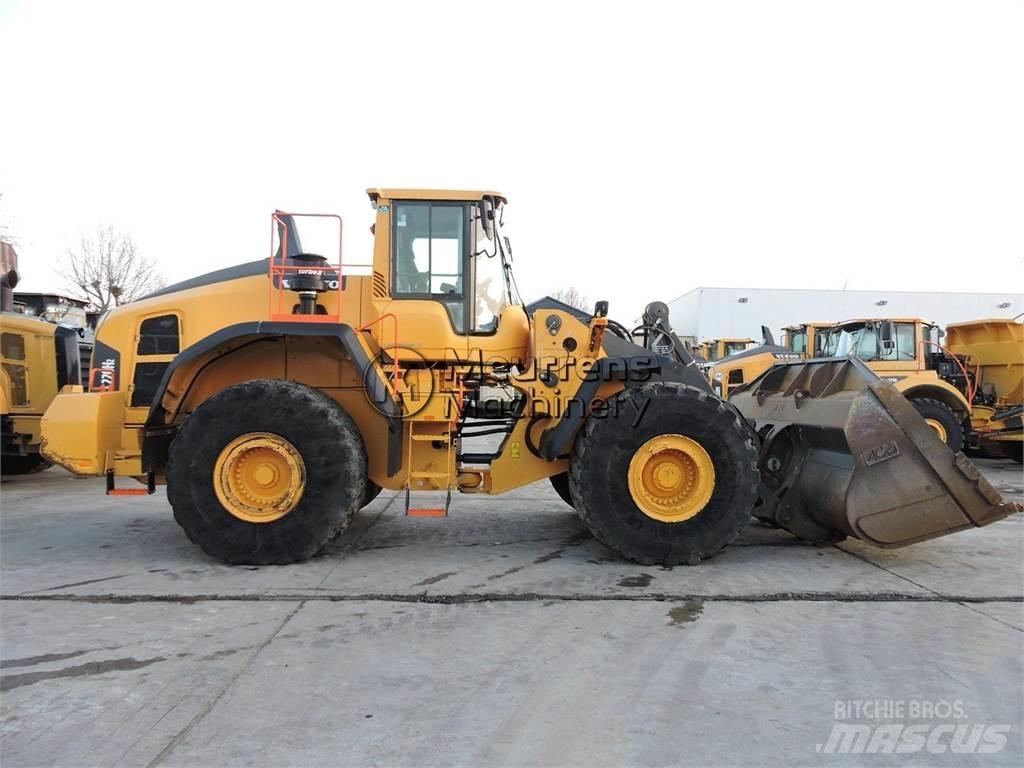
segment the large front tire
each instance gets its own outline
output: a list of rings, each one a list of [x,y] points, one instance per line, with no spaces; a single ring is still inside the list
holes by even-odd
[[[941,440],[955,453],[961,451],[964,445],[964,431],[959,418],[954,410],[940,401],[929,398],[913,398],[911,402],[916,411],[924,418],[929,427],[933,429]]]
[[[284,380],[254,380],[227,388],[205,401],[188,417],[171,443],[167,468],[168,497],[176,520],[191,540],[216,559],[239,564],[285,564],[308,559],[348,526],[366,495],[367,463],[364,445],[352,418],[334,401],[314,388]]]
[[[570,464],[574,506],[594,536],[608,547],[641,564],[696,564],[725,548],[750,521],[759,481],[754,434],[735,409],[711,394],[683,384],[660,382],[622,391],[609,405],[603,418],[590,418],[577,438]]]

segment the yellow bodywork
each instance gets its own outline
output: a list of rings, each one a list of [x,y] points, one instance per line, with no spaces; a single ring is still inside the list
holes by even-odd
[[[979,448],[984,453],[998,456],[1006,455],[1020,459],[1024,436],[1021,420],[1021,408],[1024,403],[1024,324],[1010,319],[984,319],[975,321],[952,324],[947,327],[946,345],[952,353],[964,356],[968,368],[976,373],[978,387],[987,403],[976,402],[971,410],[972,427],[978,436]]]
[[[830,356],[833,350],[829,348],[829,340],[834,336],[829,332],[834,330],[837,325],[833,322],[818,322],[804,323],[783,328],[782,346],[786,347],[789,351],[801,355],[802,359],[807,359]]]
[[[57,394],[57,376],[55,358],[55,325],[39,319],[15,313],[0,313],[0,337],[2,341],[2,365],[0,369],[0,415],[9,421],[14,440],[21,444],[25,453],[38,453],[40,439],[40,419]]]
[[[340,403],[355,421],[367,450],[369,478],[382,488],[424,490],[451,488],[468,492],[498,493],[567,471],[566,459],[543,460],[527,449],[560,416],[585,379],[581,372],[605,355],[599,342],[605,320],[598,318],[586,324],[558,309],[536,311],[532,327],[546,330],[549,317],[557,317],[558,332],[534,332],[521,305],[502,308],[496,332],[484,334],[457,333],[443,304],[433,299],[393,298],[391,219],[395,200],[477,201],[486,196],[503,199],[493,192],[380,189],[368,190],[375,210],[372,270],[368,275],[346,275],[339,290],[326,291],[317,298],[324,310],[355,330],[364,353],[375,362],[374,372],[403,403],[402,464],[394,475],[387,472],[388,423],[367,398],[365,383],[343,347],[328,336],[233,336],[195,356],[182,355],[158,404],[138,402],[144,367],[171,364],[179,353],[140,348],[140,330],[145,322],[174,317],[182,353],[234,325],[269,321],[272,303],[266,267],[253,266],[246,275],[228,270],[219,279],[142,299],[108,314],[98,327],[92,377],[110,380],[110,391],[58,395],[43,424],[46,456],[78,474],[112,474],[145,480],[142,451],[144,430],[180,425],[195,408],[228,386],[255,379],[287,379],[319,389]],[[491,370],[510,361],[522,361],[523,371],[507,380],[526,402],[526,410],[489,466],[458,466],[450,439],[458,416],[463,376],[470,371]],[[621,382],[603,382],[596,396],[605,399],[623,388]],[[540,378],[548,370],[558,375],[557,387],[541,384]],[[154,468],[155,482],[164,482],[162,467]]]
[[[1010,319],[988,319],[947,325],[946,345],[953,354],[966,356],[968,368],[977,369],[979,373],[980,386],[993,388],[997,406],[1020,405],[1024,400],[1024,324]]]
[[[703,342],[697,347],[705,361],[712,362],[720,360],[730,355],[747,349],[754,344],[754,340],[749,338],[720,338]]]

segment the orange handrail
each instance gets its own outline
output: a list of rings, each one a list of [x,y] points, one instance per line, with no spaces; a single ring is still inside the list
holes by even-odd
[[[340,322],[342,311],[342,284],[343,220],[338,214],[298,213],[275,211],[271,216],[271,233],[270,244],[271,250],[268,273],[269,279],[268,316],[270,320],[283,320],[301,322]],[[285,217],[325,218],[336,219],[339,227],[338,244],[338,260],[336,264],[327,264],[320,266],[288,264],[288,225]],[[322,315],[299,315],[286,312],[283,306],[284,281],[289,273],[297,273],[301,271],[325,273],[334,272],[337,277],[337,301],[335,314]],[[280,246],[280,257],[275,253],[274,246],[275,227],[281,227]],[[277,295],[275,308],[275,291]]]
[[[379,322],[383,329],[383,319],[388,318],[392,319],[394,330],[394,344],[391,348],[396,352],[399,348],[399,335],[398,318],[396,314],[392,313],[383,313],[378,317],[364,324],[357,329],[361,333],[367,331],[373,326]],[[398,359],[398,354],[392,355],[391,367],[392,367],[391,379],[392,387],[397,379],[399,370]],[[385,346],[383,336],[378,343],[382,351],[389,349],[389,347]]]

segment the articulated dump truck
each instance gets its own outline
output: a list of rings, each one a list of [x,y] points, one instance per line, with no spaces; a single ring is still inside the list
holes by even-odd
[[[88,393],[65,387],[44,416],[42,450],[50,460],[78,474],[104,476],[109,494],[146,494],[165,483],[174,516],[191,540],[212,556],[231,563],[289,563],[312,557],[384,488],[403,492],[408,516],[447,516],[452,493],[498,494],[547,479],[600,542],[640,564],[695,564],[725,548],[755,515],[820,544],[851,535],[881,546],[898,546],[998,520],[1014,511],[963,456],[949,451],[893,387],[854,360],[798,363],[772,368],[728,403],[716,395],[669,324],[665,304],[651,303],[640,326],[629,329],[609,319],[604,301],[587,320],[557,309],[525,310],[514,284],[511,245],[502,225],[505,198],[494,192],[372,188],[374,246],[369,273],[357,276],[341,260],[341,219],[273,213],[270,256],[186,281],[110,312],[98,327]],[[305,233],[327,222],[336,227],[336,240],[315,252]]]

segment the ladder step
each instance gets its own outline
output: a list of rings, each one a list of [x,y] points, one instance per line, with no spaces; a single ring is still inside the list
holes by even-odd
[[[435,479],[448,478],[450,473],[445,472],[409,471],[409,478],[426,479]]]
[[[415,517],[447,517],[448,513],[446,509],[442,508],[409,508],[407,511],[407,515]]]
[[[448,434],[437,435],[424,434],[414,434],[410,436],[413,441],[436,442],[448,442]]]

